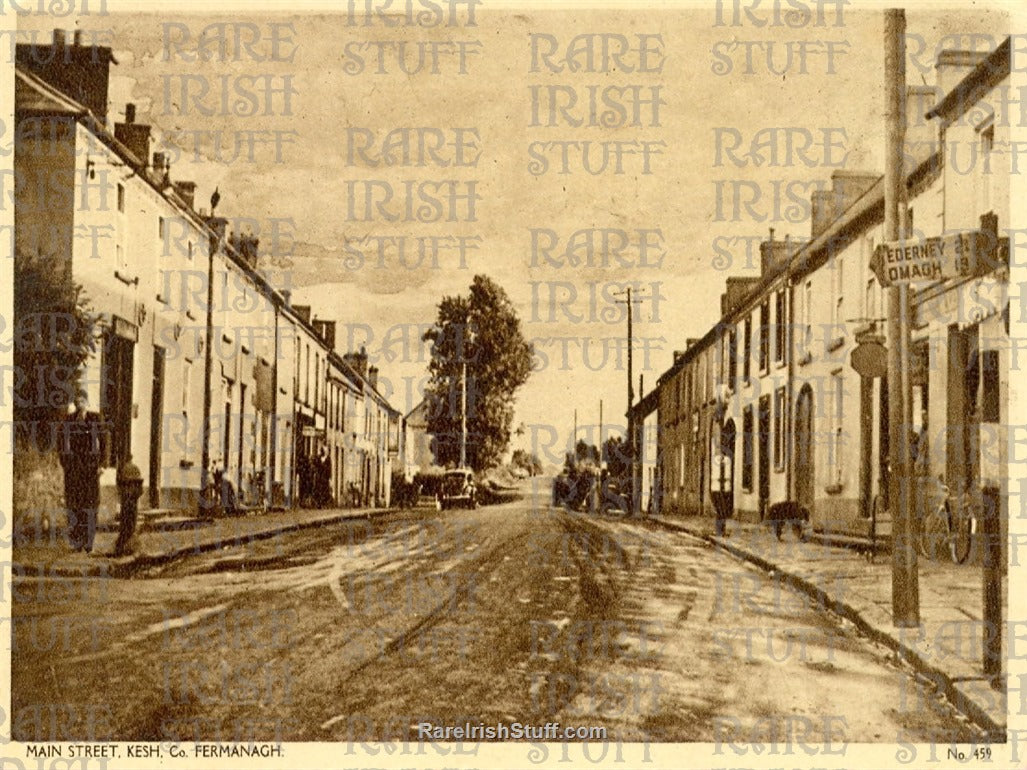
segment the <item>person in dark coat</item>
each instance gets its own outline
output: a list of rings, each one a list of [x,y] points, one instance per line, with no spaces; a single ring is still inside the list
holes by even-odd
[[[99,504],[99,483],[102,425],[97,415],[88,411],[88,401],[85,393],[79,393],[75,398],[74,411],[65,418],[62,427],[60,460],[64,473],[65,501],[68,518],[69,541],[73,550],[91,553],[95,536],[97,512]]]
[[[322,446],[314,460],[314,471],[313,475],[314,483],[313,495],[316,507],[321,508],[327,508],[331,502],[331,461],[326,447]]]

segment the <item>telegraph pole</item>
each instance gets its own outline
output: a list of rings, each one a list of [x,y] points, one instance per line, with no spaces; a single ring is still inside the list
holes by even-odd
[[[631,506],[631,515],[635,514],[638,508],[638,499],[635,481],[635,472],[637,460],[636,455],[634,423],[632,408],[634,399],[633,384],[633,342],[632,319],[633,314],[632,305],[641,303],[643,297],[632,298],[632,289],[629,285],[624,292],[618,292],[626,295],[625,300],[614,300],[620,304],[625,304],[627,308],[627,448],[630,466]]]
[[[893,625],[897,627],[916,627],[920,625],[917,559],[915,545],[916,525],[911,504],[912,482],[909,451],[911,412],[909,380],[909,352],[910,342],[908,284],[890,286],[888,293],[888,406],[890,461],[889,482],[892,513],[892,593]],[[905,193],[904,150],[906,116],[905,40],[906,27],[904,9],[887,9],[885,13],[885,76],[886,98],[885,237],[887,241],[896,241],[905,236],[902,226],[905,220],[906,197]]]

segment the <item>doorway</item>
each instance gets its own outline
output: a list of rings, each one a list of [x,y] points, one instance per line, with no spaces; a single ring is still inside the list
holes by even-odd
[[[162,456],[164,378],[166,354],[164,349],[155,345],[153,353],[153,360],[150,421],[151,429],[149,455],[149,506],[154,509],[160,508],[160,492]]]
[[[814,499],[813,415],[813,394],[810,386],[806,383],[801,389],[796,403],[795,422],[795,438],[794,469],[796,501],[812,515]]]
[[[770,486],[770,426],[771,412],[769,395],[760,396],[758,404],[757,433],[758,457],[757,461],[758,475],[757,483],[758,487],[758,504],[760,520],[765,517],[769,500]]]

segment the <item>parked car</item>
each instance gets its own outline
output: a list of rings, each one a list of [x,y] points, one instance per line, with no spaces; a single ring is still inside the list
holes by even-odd
[[[444,510],[450,507],[460,506],[470,508],[476,508],[478,504],[476,485],[474,479],[473,471],[467,468],[446,471],[444,476],[438,498],[440,508]]]

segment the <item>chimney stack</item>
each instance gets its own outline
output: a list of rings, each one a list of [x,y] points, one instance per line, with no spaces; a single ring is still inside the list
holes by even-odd
[[[946,49],[940,52],[936,61],[936,82],[938,90],[938,98],[943,99],[965,76],[988,56],[988,52],[950,49]]]
[[[367,378],[368,382],[373,389],[377,389],[379,369],[374,366],[368,367]]]
[[[188,208],[192,209],[194,203],[196,183],[192,181],[177,181],[173,183],[175,191]]]
[[[74,45],[69,45],[68,33],[62,29],[53,29],[52,44],[32,43],[17,43],[15,47],[15,62],[68,96],[84,105],[99,121],[106,123],[107,118],[110,63],[117,63],[110,47],[93,45],[82,46],[82,31],[76,31],[73,37]]]
[[[367,379],[367,372],[368,358],[365,347],[361,346],[359,353],[355,353],[351,352],[344,354],[343,359],[362,379]]]
[[[837,169],[831,173],[832,189],[832,204],[834,217],[840,216],[875,184],[881,175],[873,172],[844,169]]]
[[[928,159],[937,149],[939,134],[937,119],[928,119],[926,115],[937,101],[937,92],[934,86],[908,86],[906,103],[907,113],[904,154],[906,158],[904,172],[907,176],[921,163]]]
[[[316,332],[330,349],[334,351],[336,338],[336,322],[331,320],[315,319],[312,322]]]
[[[833,194],[831,190],[825,189],[816,189],[811,195],[811,238],[815,238],[826,229],[834,217],[833,208]]]
[[[124,145],[136,158],[141,166],[145,168],[149,158],[150,146],[150,125],[136,124],[136,106],[132,103],[127,103],[125,109],[125,123],[115,123],[115,138]]]

